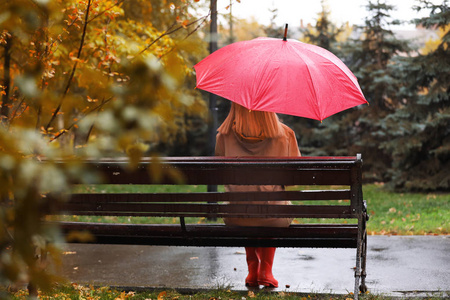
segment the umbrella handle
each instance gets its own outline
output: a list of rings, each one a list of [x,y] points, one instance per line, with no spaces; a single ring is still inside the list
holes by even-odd
[[[283,41],[287,41],[287,35],[288,25],[286,22],[285,27],[284,35],[283,40]]]

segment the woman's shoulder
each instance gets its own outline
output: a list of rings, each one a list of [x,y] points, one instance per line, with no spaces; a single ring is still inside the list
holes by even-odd
[[[291,135],[295,136],[295,134],[293,130],[289,127],[286,125],[282,123],[281,122],[281,127],[283,131],[283,134],[286,136],[291,136]]]

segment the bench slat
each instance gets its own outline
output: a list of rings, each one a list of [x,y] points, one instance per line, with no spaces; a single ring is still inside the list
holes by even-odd
[[[292,225],[288,228],[258,227],[236,227],[217,224],[200,225],[196,224],[187,224],[184,231],[180,225],[169,224],[165,225],[139,224],[111,224],[76,222],[59,222],[64,233],[68,234],[72,232],[88,230],[95,239],[86,242],[112,244],[172,245],[186,245],[186,240],[189,245],[196,246],[248,246],[257,244],[259,246],[270,246],[275,244],[279,247],[327,247],[352,248],[356,246],[357,230],[357,224],[304,224]],[[78,242],[73,240],[69,242]]]
[[[357,224],[292,224],[289,228],[266,227],[248,227],[226,226],[222,224],[186,224],[186,231],[178,224],[132,224],[110,223],[82,222],[57,222],[65,232],[86,230],[92,233],[93,235],[100,234],[106,235],[115,233],[126,235],[146,235],[159,236],[184,235],[188,234],[206,237],[217,237],[217,233],[225,237],[258,237],[262,236],[268,238],[279,237],[304,238],[319,235],[322,237],[333,237],[338,234],[344,237],[355,237],[357,234]],[[55,224],[51,222],[47,224]]]
[[[252,166],[245,169],[228,169],[207,168],[199,170],[198,168],[190,168],[183,166],[183,168],[177,167],[175,169],[180,171],[184,179],[182,182],[186,184],[207,185],[237,184],[262,185],[351,185],[351,176],[348,169],[332,169],[322,173],[320,169],[314,169],[308,170],[304,169],[272,168],[257,168]],[[179,184],[179,180],[165,176],[157,181],[152,179],[147,169],[143,168],[133,171],[128,172],[123,170],[117,166],[100,169],[105,177],[106,175],[106,181],[111,184],[150,184],[154,183],[167,184]]]
[[[102,174],[105,181],[111,184],[149,184],[157,182],[163,184],[177,184],[181,181],[169,176],[163,176],[157,181],[151,177],[149,170],[150,164],[155,163],[163,169],[179,171],[187,184],[238,184],[273,185],[277,184],[286,185],[351,185],[350,169],[361,163],[356,157],[295,157],[258,157],[236,158],[214,157],[181,157],[179,158],[163,158],[159,159],[143,158],[136,170],[130,171],[128,167],[128,160],[121,158],[114,158],[95,160],[89,160],[82,162],[85,166],[98,171]],[[163,172],[168,175],[174,172]]]
[[[76,215],[133,216],[152,216],[175,217],[181,216],[186,217],[208,217],[212,215],[219,217],[235,217],[250,218],[259,217],[282,218],[308,217],[313,218],[354,218],[358,216],[352,214],[350,206],[344,205],[267,205],[263,204],[259,205],[255,204],[196,204],[192,203],[184,204],[148,203],[128,203],[124,204],[116,203],[68,203],[62,205],[60,208],[62,212],[69,213]]]
[[[121,202],[125,203],[136,202],[164,202],[168,203],[185,202],[211,202],[250,201],[276,201],[289,200],[293,201],[318,200],[347,200],[351,198],[350,190],[321,190],[266,192],[224,192],[192,193],[146,193],[132,194],[120,193],[94,194],[80,193],[71,195],[70,203],[82,203],[86,202],[105,203],[110,203]]]

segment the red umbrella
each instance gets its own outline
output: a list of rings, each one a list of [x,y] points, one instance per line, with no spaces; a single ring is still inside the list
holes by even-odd
[[[322,120],[336,113],[358,105],[367,103],[354,75],[339,58],[330,52],[320,47],[290,39],[286,40],[271,38],[257,38],[252,40],[233,43],[214,52],[195,65],[197,84],[197,88],[210,92],[235,102],[251,110],[262,111],[268,111]]]

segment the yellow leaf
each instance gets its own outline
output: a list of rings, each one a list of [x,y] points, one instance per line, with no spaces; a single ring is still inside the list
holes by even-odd
[[[95,240],[94,236],[89,232],[87,231],[72,231],[67,234],[66,236],[66,240],[69,242],[77,241],[82,242],[87,242]]]
[[[166,291],[162,291],[164,292],[159,293],[157,300],[158,298],[158,300],[162,300],[167,296],[167,292]]]

